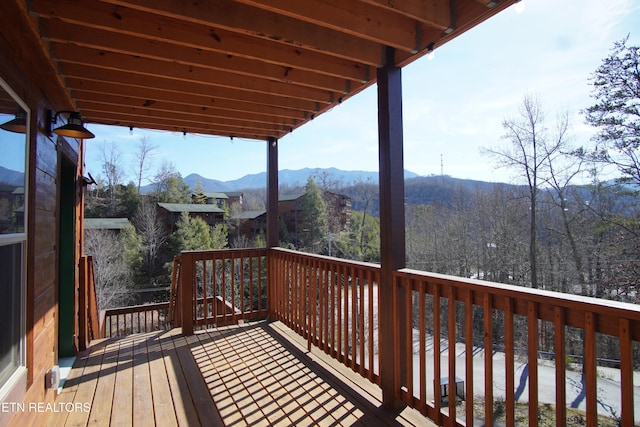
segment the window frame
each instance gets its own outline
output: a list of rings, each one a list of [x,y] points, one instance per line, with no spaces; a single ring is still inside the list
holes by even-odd
[[[24,223],[23,232],[18,233],[0,234],[0,246],[8,246],[16,244],[21,244],[21,269],[20,280],[21,284],[20,289],[20,315],[19,324],[20,341],[18,355],[18,366],[15,370],[7,379],[4,383],[0,384],[0,400],[3,400],[12,393],[18,384],[26,384],[27,368],[27,303],[26,299],[27,289],[27,264],[29,225],[28,217],[29,207],[29,164],[30,142],[30,120],[31,110],[27,105],[5,81],[0,76],[0,88],[6,92],[20,108],[24,110],[27,123],[27,128],[24,136],[25,140],[25,154],[24,177],[23,183],[24,187]]]

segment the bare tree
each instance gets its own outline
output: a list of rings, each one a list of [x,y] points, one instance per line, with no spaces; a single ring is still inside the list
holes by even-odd
[[[108,210],[111,215],[115,212],[117,200],[117,190],[123,179],[123,173],[121,167],[121,154],[116,145],[113,141],[109,143],[104,142],[100,148],[100,152],[102,160],[102,166],[109,192],[109,206]]]
[[[137,184],[138,193],[140,191],[142,180],[147,180],[149,177],[148,173],[151,169],[151,160],[157,147],[150,143],[149,139],[146,135],[140,138],[135,155],[135,161]]]
[[[126,291],[131,286],[132,273],[126,262],[126,256],[120,240],[113,231],[96,229],[85,230],[85,254],[93,256],[94,270],[98,308],[102,310],[125,305],[129,302],[130,293]]]
[[[557,209],[560,214],[562,229],[554,231],[565,238],[569,245],[572,260],[574,265],[578,283],[580,285],[582,295],[586,294],[585,285],[585,279],[582,249],[579,244],[576,234],[576,229],[580,224],[581,215],[586,208],[582,205],[570,202],[572,183],[579,175],[583,173],[583,163],[579,158],[577,162],[575,156],[570,156],[560,152],[559,158],[551,157],[547,158],[547,165],[548,175],[546,181],[550,188],[555,194],[553,201],[556,205]],[[563,284],[561,291],[566,292],[565,286]]]
[[[528,190],[529,212],[529,255],[531,288],[538,288],[537,257],[537,203],[541,185],[545,180],[548,172],[547,167],[554,157],[561,153],[566,142],[566,134],[568,127],[568,114],[559,117],[556,135],[550,135],[545,125],[545,118],[541,103],[535,96],[525,95],[518,116],[504,120],[502,125],[505,130],[503,138],[508,140],[510,144],[502,149],[485,149],[484,151],[495,158],[500,165],[515,169],[526,184]]]
[[[155,271],[157,260],[160,248],[167,241],[167,234],[163,224],[157,213],[156,205],[145,197],[142,202],[134,219],[134,223],[138,231],[142,238],[142,243],[145,254],[145,262],[149,280],[151,280]]]
[[[354,188],[356,196],[356,200],[360,203],[362,203],[362,213],[363,211],[362,221],[360,228],[359,245],[360,243],[360,254],[364,253],[365,238],[364,238],[366,218],[372,201],[377,194],[377,189],[372,180],[369,178],[365,180],[359,179],[354,182]]]
[[[327,171],[316,170],[313,174],[314,181],[315,181],[323,194],[329,191],[336,191],[342,184],[342,180],[336,179]]]

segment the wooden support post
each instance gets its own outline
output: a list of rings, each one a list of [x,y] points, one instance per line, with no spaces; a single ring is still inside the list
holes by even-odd
[[[278,246],[279,242],[278,209],[278,142],[276,138],[269,138],[267,142],[267,235],[266,244],[268,249]],[[272,263],[269,261],[270,257],[268,252],[267,259],[267,310],[269,320],[275,320],[274,304],[275,300],[275,282],[274,284],[275,273],[271,267]]]
[[[402,103],[401,69],[394,65],[395,50],[387,47],[385,65],[377,70],[378,100],[379,162],[381,269],[379,297],[381,301],[393,301],[393,271],[406,267],[405,245],[405,224]],[[407,332],[402,321],[398,330],[399,337],[395,337],[394,324],[404,318],[403,313],[404,290],[399,287],[396,291],[397,300],[392,304],[380,304],[379,323],[381,337],[380,350],[380,372],[384,406],[390,408],[397,407],[394,375],[396,364],[405,359],[404,355]],[[400,348],[398,361],[394,351],[394,345],[399,342]],[[399,378],[399,385],[406,384],[405,379]],[[404,376],[405,370],[400,368],[399,372]]]
[[[267,210],[267,248],[276,247],[279,241],[278,226],[278,146],[277,148],[278,141],[274,138],[269,138],[267,152]]]
[[[186,336],[193,335],[194,329],[194,309],[193,280],[194,271],[193,266],[193,258],[191,254],[187,252],[183,252],[181,255],[182,264],[181,262],[179,293],[180,291],[180,311],[182,330],[182,334]]]

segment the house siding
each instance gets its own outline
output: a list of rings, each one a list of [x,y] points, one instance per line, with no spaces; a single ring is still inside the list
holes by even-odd
[[[74,164],[78,164],[79,144],[75,141],[56,140],[45,134],[47,128],[48,110],[58,111],[71,109],[58,84],[58,79],[48,63],[42,62],[42,55],[32,54],[44,48],[29,37],[23,37],[23,32],[31,31],[31,23],[22,5],[14,2],[0,2],[0,28],[21,28],[21,31],[3,31],[0,37],[0,76],[26,104],[30,108],[29,124],[28,159],[26,196],[27,200],[26,298],[26,375],[14,384],[4,397],[0,397],[5,403],[54,403],[56,394],[50,389],[45,388],[45,373],[57,363],[58,258],[59,190],[60,159],[63,154]],[[17,426],[31,425],[38,426],[47,423],[47,414],[28,411],[0,412],[0,425]],[[76,188],[76,218],[80,218],[81,188]],[[75,256],[77,261],[80,251],[80,243],[76,219]]]

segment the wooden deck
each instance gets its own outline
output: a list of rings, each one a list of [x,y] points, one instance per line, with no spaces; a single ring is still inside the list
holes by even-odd
[[[395,414],[381,408],[381,393],[379,388],[316,349],[308,352],[304,341],[280,323],[259,323],[200,331],[188,338],[181,336],[179,330],[141,334],[96,343],[85,354],[78,358],[56,403],[71,402],[79,409],[54,413],[49,425],[56,426],[122,425],[145,426],[213,426],[274,425],[293,426],[330,425],[367,426],[434,425],[410,408]]]

